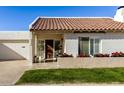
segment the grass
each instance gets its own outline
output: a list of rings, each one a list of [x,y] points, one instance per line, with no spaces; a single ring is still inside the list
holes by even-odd
[[[93,69],[46,69],[32,70],[26,71],[21,78],[20,78],[16,84],[26,84],[24,83],[28,84],[33,83],[37,84],[35,83],[46,84],[54,84],[71,83],[112,83],[116,82],[120,83],[124,83],[124,68],[95,68]]]

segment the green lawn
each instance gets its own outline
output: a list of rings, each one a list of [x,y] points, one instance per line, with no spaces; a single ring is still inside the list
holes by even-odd
[[[97,68],[93,69],[48,69],[32,70],[26,71],[20,79],[16,84],[22,84],[35,83],[50,84],[54,84],[71,83],[112,83],[116,82],[120,83],[124,83],[124,68]]]

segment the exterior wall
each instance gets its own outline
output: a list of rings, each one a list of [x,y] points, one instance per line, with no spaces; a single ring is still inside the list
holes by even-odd
[[[71,33],[69,34],[64,34],[65,45],[64,46],[64,52],[69,54],[73,54],[73,55],[75,58],[78,54],[78,46],[79,48],[78,43],[78,38],[81,37],[97,38],[99,38],[101,40],[100,45],[100,53],[108,53],[112,54],[110,53],[118,51],[119,53],[120,51],[124,52],[124,34],[122,33],[79,33],[75,34],[77,33],[73,34],[75,33]]]
[[[121,51],[124,52],[124,34],[122,33],[120,34],[115,34],[111,35],[113,34],[109,35],[108,35],[102,39],[102,53],[106,53],[119,52]]]
[[[0,31],[0,40],[28,40],[30,38],[30,34],[29,33],[31,32],[27,31]]]
[[[73,54],[74,58],[75,57],[78,55],[78,37],[75,35],[64,35],[64,53]]]
[[[117,52],[115,51],[120,52],[120,51],[124,52],[124,39],[103,39],[102,42],[102,53],[106,53]]]
[[[19,32],[13,31],[3,31],[1,32],[0,33],[0,52],[1,50],[0,55],[0,59],[4,60],[13,59],[28,59],[28,60],[32,57],[28,56],[30,55],[29,46],[29,39],[30,39],[29,35],[30,37],[29,33],[31,32],[21,31],[20,32],[18,31]]]

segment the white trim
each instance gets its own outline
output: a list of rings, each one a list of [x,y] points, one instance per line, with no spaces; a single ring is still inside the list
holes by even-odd
[[[40,17],[39,16],[30,24],[29,25],[29,31],[32,27],[32,26]]]
[[[107,18],[114,19],[111,17],[55,17],[49,16],[50,17],[45,16],[47,17],[41,16],[38,18]]]

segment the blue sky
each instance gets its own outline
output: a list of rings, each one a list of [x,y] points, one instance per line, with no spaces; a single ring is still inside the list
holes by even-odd
[[[76,6],[78,7],[74,6],[69,7],[71,6],[10,6],[6,7],[8,6],[4,6],[2,7],[1,5],[0,10],[0,31],[13,30],[19,30],[17,31],[24,30],[28,30],[28,27],[29,25],[36,17],[41,16],[47,16],[50,17],[48,16],[56,17],[54,16],[60,17],[58,16],[65,17],[113,17],[115,15],[117,8],[117,6]]]

